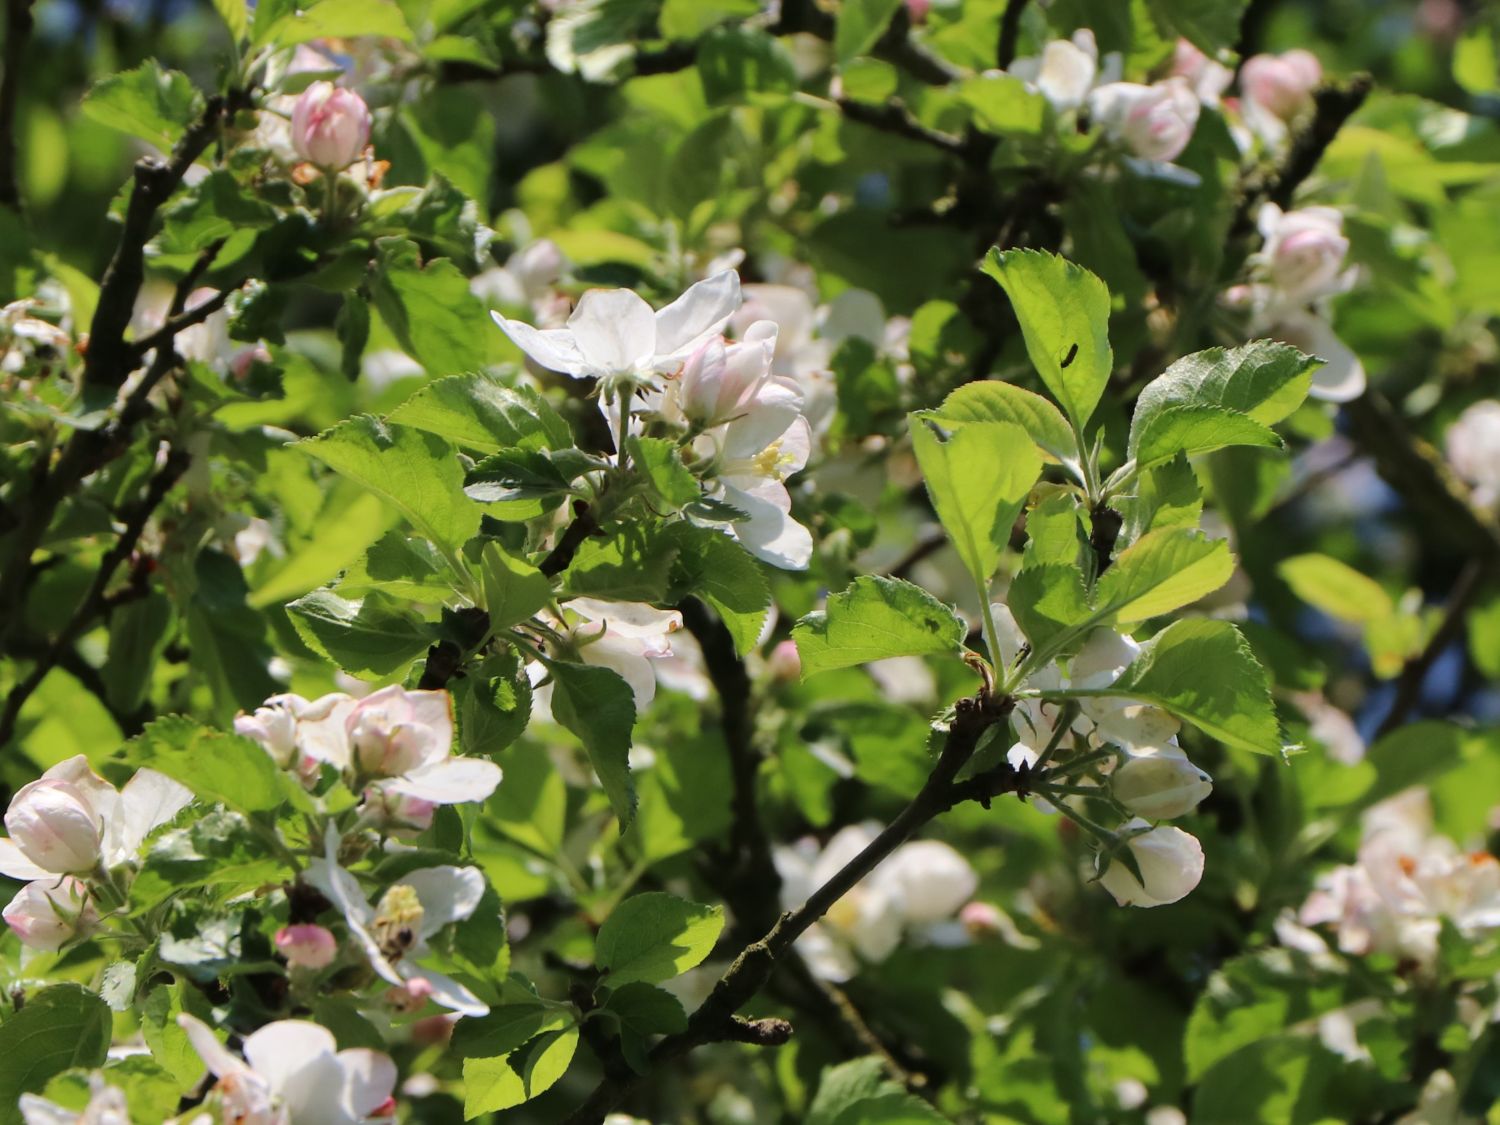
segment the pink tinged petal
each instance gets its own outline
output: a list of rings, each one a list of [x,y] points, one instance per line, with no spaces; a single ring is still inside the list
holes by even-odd
[[[425,729],[428,735],[426,746],[428,761],[447,757],[451,753],[454,726],[453,721],[452,696],[446,691],[413,690],[406,692],[406,699],[411,711],[411,721]]]
[[[336,1056],[342,1072],[343,1086],[341,1100],[346,1111],[357,1119],[371,1116],[391,1099],[397,1079],[397,1069],[388,1055],[377,1051],[357,1048],[340,1051]]]
[[[655,314],[654,349],[659,360],[680,361],[713,335],[720,333],[742,302],[739,277],[735,271],[727,270],[692,286],[677,299]]]
[[[121,792],[117,845],[121,854],[109,857],[116,862],[134,858],[144,840],[152,831],[173,819],[192,799],[192,792],[175,781],[153,770],[141,768]]]
[[[23,881],[35,880],[51,876],[55,873],[39,866],[30,860],[13,841],[7,838],[0,838],[0,873],[12,879]]]
[[[437,971],[418,967],[402,962],[401,967],[407,982],[421,981],[430,990],[429,995],[434,1003],[464,1016],[481,1017],[489,1013],[489,1006],[455,980]]]
[[[183,1013],[178,1015],[177,1022],[187,1036],[191,1045],[212,1074],[218,1079],[246,1073],[250,1068],[240,1059],[228,1051],[219,1041],[208,1026],[193,1016]]]
[[[596,288],[583,294],[567,324],[591,374],[621,374],[635,371],[651,361],[656,342],[656,321],[649,304],[633,291],[626,289],[601,290]]]
[[[485,881],[481,872],[475,867],[444,866],[414,870],[401,878],[401,882],[415,891],[423,909],[421,934],[424,938],[432,935],[449,923],[466,919],[473,915],[485,891]]]
[[[483,801],[493,793],[502,777],[500,767],[489,761],[470,758],[451,758],[419,767],[402,776],[383,783],[382,787],[385,792],[442,805]]]
[[[589,363],[584,358],[571,331],[564,329],[541,330],[520,321],[507,319],[497,312],[492,312],[492,318],[513,343],[542,368],[580,378],[591,373]]]

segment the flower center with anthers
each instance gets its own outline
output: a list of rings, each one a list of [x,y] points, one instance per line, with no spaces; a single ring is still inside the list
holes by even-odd
[[[415,890],[408,885],[398,884],[386,891],[379,903],[372,930],[383,956],[393,962],[398,960],[416,944],[423,916],[423,908]]]

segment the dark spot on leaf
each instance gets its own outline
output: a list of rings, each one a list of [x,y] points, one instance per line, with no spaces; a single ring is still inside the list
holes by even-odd
[[[1060,368],[1065,369],[1075,360],[1079,349],[1077,343],[1073,343],[1060,363]]]

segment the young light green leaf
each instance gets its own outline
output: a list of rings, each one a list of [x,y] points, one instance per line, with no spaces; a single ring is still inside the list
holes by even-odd
[[[1129,493],[1117,496],[1112,504],[1122,517],[1123,523],[1118,543],[1122,547],[1129,545],[1151,530],[1168,527],[1198,527],[1202,512],[1202,491],[1193,468],[1184,454],[1136,475]]]
[[[685,465],[675,442],[658,438],[632,437],[627,441],[633,466],[645,475],[654,491],[670,508],[678,509],[700,498],[702,494],[702,486]]]
[[[272,43],[279,47],[287,47],[320,39],[372,36],[409,42],[414,37],[398,5],[390,0],[322,0],[304,7],[289,4],[290,11],[263,28],[260,18],[256,19],[254,41],[257,46]]]
[[[394,672],[424,652],[434,639],[434,629],[408,606],[377,589],[356,600],[348,600],[326,589],[320,588],[290,603],[286,607],[295,630],[307,645],[345,671],[383,676]]]
[[[563,1029],[545,1032],[502,1058],[465,1058],[463,1062],[465,1120],[511,1108],[538,1096],[556,1083],[566,1071],[576,1050],[579,1037],[578,1026],[571,1024]]]
[[[547,668],[553,680],[552,712],[557,721],[580,739],[623,830],[634,817],[636,797],[631,782],[628,758],[636,712],[632,690],[622,677],[610,669],[591,665],[549,661]]]
[[[982,268],[1004,288],[1016,312],[1032,364],[1079,431],[1088,423],[1112,371],[1113,358],[1108,336],[1110,301],[1106,286],[1097,276],[1057,255],[1039,251],[992,249]]]
[[[21,1125],[22,1116],[16,1107],[22,1093],[40,1093],[52,1077],[74,1066],[92,1068],[104,1064],[111,1037],[111,1014],[101,997],[74,983],[55,984],[28,996],[26,1003],[0,1024],[0,1055],[6,1062],[0,1069],[0,1123]]]
[[[237,44],[249,33],[249,12],[245,0],[213,0],[214,7],[225,23],[233,42]]]
[[[406,426],[390,425],[370,415],[358,415],[319,435],[296,443],[299,449],[392,503],[414,527],[454,552],[478,530],[482,508],[463,494],[464,471],[453,449],[439,437]]]
[[[608,536],[592,537],[582,544],[562,578],[563,598],[585,596],[622,601],[659,602],[663,600],[672,565],[680,549],[676,532],[663,527],[633,523],[614,526]]]
[[[83,114],[95,121],[144,140],[163,151],[169,150],[189,124],[203,111],[203,99],[187,75],[177,71],[164,71],[154,59],[148,59],[140,67],[104,77],[90,89],[82,103]]]
[[[596,962],[608,973],[603,982],[613,987],[636,981],[658,983],[674,978],[707,958],[724,927],[723,907],[698,904],[667,893],[652,892],[625,898],[605,920],[596,937]]]
[[[437,434],[455,444],[485,452],[497,452],[505,447],[531,451],[568,448],[574,443],[570,429],[545,398],[529,387],[505,387],[484,374],[468,374],[439,379],[425,385],[390,413],[387,420]]]
[[[1147,0],[1146,8],[1162,32],[1168,36],[1179,36],[1188,40],[1206,54],[1213,58],[1221,49],[1234,47],[1240,38],[1240,26],[1249,0]]]
[[[1189,528],[1169,528],[1149,533],[1120,554],[1098,583],[1095,596],[1099,609],[1122,623],[1143,621],[1192,603],[1223,586],[1233,573],[1235,561],[1226,541],[1211,539]]]
[[[485,543],[482,555],[481,583],[492,628],[498,632],[530,619],[552,599],[551,581],[536,568],[504,551],[495,542]]]
[[[1236,628],[1226,621],[1187,618],[1173,623],[1146,643],[1140,656],[1107,688],[1084,693],[1128,698],[1157,705],[1229,745],[1259,753],[1280,754],[1284,748],[1265,672]]]
[[[1009,422],[966,422],[951,432],[929,414],[917,413],[908,417],[913,444],[933,505],[954,547],[980,589],[987,589],[1022,504],[1041,473],[1041,459],[1032,441],[1021,427]]]
[[[618,1018],[621,1051],[633,1069],[642,1074],[647,1072],[646,1044],[649,1036],[679,1033],[687,1029],[687,1016],[680,1001],[672,994],[651,984],[639,981],[626,984],[614,990],[603,1009]]]
[[[1280,445],[1268,427],[1289,415],[1305,399],[1314,372],[1323,363],[1287,345],[1263,339],[1236,349],[1213,348],[1181,358],[1143,389],[1135,410],[1127,450],[1142,468],[1169,458],[1179,450],[1195,454],[1230,445]]]
[[[858,577],[844,592],[830,597],[825,611],[808,614],[794,627],[793,636],[801,658],[803,677],[896,656],[958,653],[966,634],[965,625],[952,610],[930,594],[907,581],[874,576]]]
[[[208,804],[217,803],[244,814],[269,811],[283,804],[287,791],[282,777],[268,753],[259,744],[246,738],[209,729],[185,717],[173,716],[156,720],[126,746],[127,759],[137,767],[149,767],[181,783]]]
[[[902,4],[902,0],[847,0],[839,6],[834,38],[835,53],[839,64],[843,67],[858,56],[869,52],[879,39]]]
[[[1036,444],[1045,460],[1076,464],[1080,459],[1076,441],[1066,419],[1051,401],[1030,391],[1004,382],[990,380],[966,384],[952,392],[933,413],[946,427],[959,422],[1006,422],[1019,425]]]
[[[1023,567],[1011,584],[1006,601],[1017,623],[1035,648],[1043,647],[1062,635],[1076,629],[1095,616],[1085,590],[1082,573],[1076,564],[1043,563]]]
[[[1277,564],[1277,572],[1299,598],[1327,614],[1338,619],[1356,623],[1369,623],[1393,616],[1396,608],[1392,598],[1378,582],[1333,557],[1314,553],[1290,557]]]
[[[416,242],[399,238],[378,239],[379,267],[370,280],[371,292],[377,309],[406,352],[426,369],[430,376],[444,376],[474,370],[486,362],[486,337],[473,327],[485,321],[483,306],[470,292],[467,280],[452,261],[441,257],[423,264]]]
[[[733,637],[736,651],[742,655],[753,649],[759,637],[771,602],[770,588],[760,564],[733,539],[717,531],[688,524],[674,526],[680,547],[672,573],[668,601],[675,602],[686,596],[697,596],[713,607]]]

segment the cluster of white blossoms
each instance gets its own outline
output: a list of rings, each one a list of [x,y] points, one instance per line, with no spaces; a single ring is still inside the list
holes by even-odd
[[[1116,834],[1131,854],[1140,878],[1123,862],[1110,859],[1099,880],[1120,905],[1151,907],[1179,901],[1196,887],[1204,870],[1204,855],[1197,839],[1179,827],[1152,823],[1187,815],[1212,792],[1211,777],[1189,760],[1176,741],[1180,722],[1158,707],[1121,697],[1083,697],[1066,729],[1058,730],[1067,712],[1064,705],[1025,696],[1018,701],[1011,720],[1018,740],[1008,751],[1008,762],[1017,769],[1033,767],[1051,746],[1053,763],[1098,754],[1095,770],[1108,779],[1107,796],[1130,816]],[[1042,691],[1097,690],[1113,684],[1140,653],[1140,646],[1128,636],[1102,627],[1093,631],[1065,670],[1053,662],[1030,676],[1025,687]],[[1024,648],[1024,636],[1007,606],[991,605],[1004,667],[1012,665]]]
[[[417,832],[429,828],[436,806],[487,800],[501,779],[500,768],[487,760],[453,756],[452,700],[447,692],[408,690],[394,684],[360,699],[334,692],[312,701],[291,693],[272,697],[250,714],[241,713],[234,722],[235,732],[260,744],[279,767],[292,773],[309,789],[317,782],[325,766],[337,771],[361,799],[359,824],[394,834]]]
[[[1470,941],[1500,929],[1500,861],[1486,851],[1465,852],[1452,840],[1434,833],[1430,798],[1424,789],[1413,789],[1372,807],[1364,816],[1362,838],[1355,863],[1339,866],[1318,876],[1314,889],[1297,913],[1285,912],[1275,927],[1283,944],[1308,952],[1326,952],[1329,944],[1312,927],[1331,927],[1338,949],[1353,955],[1385,953],[1427,968],[1435,962],[1444,921]]]
[[[1454,471],[1471,486],[1473,502],[1480,507],[1493,508],[1500,502],[1500,401],[1489,399],[1471,404],[1448,429],[1445,436],[1445,446],[1447,457]]]
[[[71,941],[88,936],[100,923],[101,893],[108,896],[102,904],[106,910],[119,907],[118,875],[137,860],[142,843],[153,830],[169,821],[192,800],[189,790],[154,770],[142,769],[120,791],[93,771],[84,756],[77,755],[49,768],[39,779],[22,787],[13,797],[4,818],[8,838],[0,839],[0,874],[27,882],[4,909],[3,919],[24,945],[35,950],[55,951]]]
[[[964,930],[954,919],[973,896],[979,879],[967,861],[950,846],[936,841],[915,841],[898,846],[874,871],[837,901],[822,918],[797,939],[796,947],[816,976],[839,982],[853,977],[862,963],[884,962],[905,940],[924,940],[931,944],[948,944]],[[774,861],[782,880],[782,908],[795,909],[873,842],[882,826],[863,822],[840,830],[820,849],[813,839],[774,849]]]
[[[1314,206],[1288,211],[1268,202],[1258,212],[1257,221],[1264,243],[1251,260],[1252,282],[1232,288],[1224,297],[1230,306],[1251,310],[1251,336],[1268,336],[1290,344],[1326,362],[1314,375],[1309,394],[1326,401],[1347,402],[1364,392],[1367,377],[1358,356],[1336,336],[1330,323],[1328,304],[1332,298],[1349,290],[1357,280],[1357,271],[1345,265],[1350,244],[1342,229],[1343,216],[1331,207]]]
[[[739,515],[726,528],[749,552],[786,570],[806,568],[813,552],[810,532],[791,517],[791,499],[784,482],[805,465],[811,449],[811,431],[804,413],[805,396],[800,382],[774,372],[779,331],[776,322],[764,320],[747,325],[738,341],[728,341],[722,334],[744,302],[738,274],[728,269],[690,287],[682,296],[657,312],[631,289],[589,290],[582,295],[563,328],[541,328],[494,313],[495,322],[518,347],[543,368],[577,378],[596,379],[603,407],[622,436],[662,425],[675,437],[691,468],[704,482],[705,497],[733,508]]]

